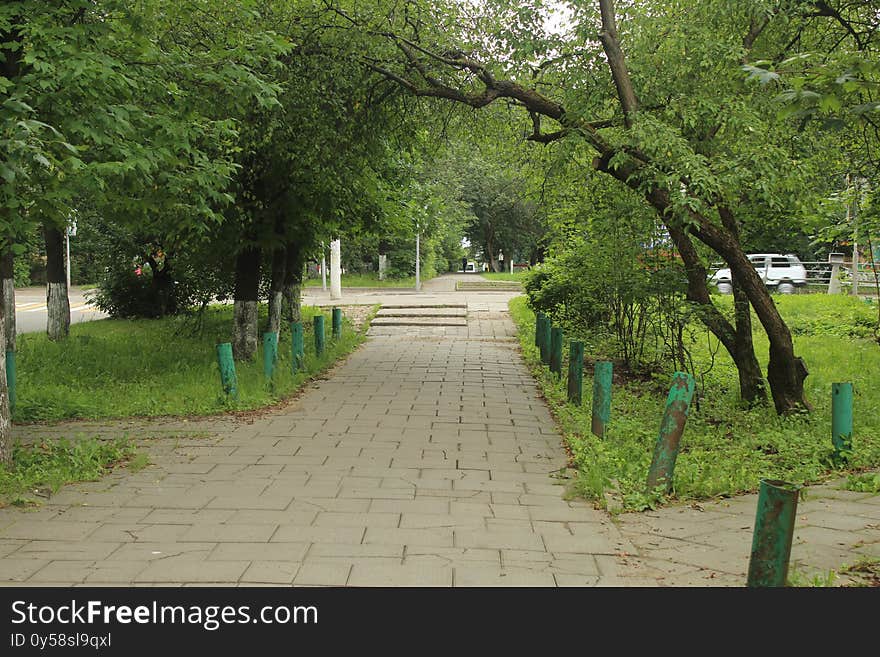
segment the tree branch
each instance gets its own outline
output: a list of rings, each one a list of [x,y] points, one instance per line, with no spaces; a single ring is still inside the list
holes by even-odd
[[[619,43],[615,15],[613,0],[599,0],[602,24],[602,30],[598,35],[609,61],[609,65],[624,115],[624,123],[627,128],[632,127],[632,115],[638,110],[638,102],[626,64],[625,57]]]

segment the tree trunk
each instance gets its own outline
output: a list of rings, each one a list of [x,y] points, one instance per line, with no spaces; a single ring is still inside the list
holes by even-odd
[[[301,293],[304,259],[304,251],[301,244],[290,242],[286,245],[285,252],[286,262],[283,289],[283,296],[286,313],[285,318],[287,322],[301,322]]]
[[[155,313],[155,317],[164,317],[168,315],[175,315],[178,311],[177,300],[175,292],[175,283],[171,274],[171,269],[168,255],[166,254],[161,265],[152,255],[148,255],[146,259],[150,266],[152,274],[151,283],[152,293],[157,305]]]
[[[286,271],[286,250],[282,247],[274,250],[272,263],[271,282],[268,303],[268,318],[267,331],[272,332],[279,333],[280,329],[282,313],[282,305],[285,275]]]
[[[739,283],[738,277],[732,274],[732,282],[734,303],[735,333],[735,344],[736,352],[743,355],[741,366],[737,362],[742,398],[750,404],[758,402],[766,402],[767,396],[764,381],[760,367],[754,352],[750,303],[747,296]],[[739,227],[734,216],[727,208],[722,207],[718,209],[722,223],[738,243],[740,239]]]
[[[247,247],[240,252],[236,260],[234,300],[234,318],[232,343],[234,359],[239,360],[250,360],[255,356],[258,342],[258,301],[260,266],[260,250],[255,247]]]
[[[732,275],[751,304],[768,337],[770,343],[767,379],[769,383],[777,414],[788,414],[812,409],[804,395],[803,381],[809,373],[802,358],[796,356],[790,331],[778,311],[768,289],[734,237],[728,232],[704,223],[699,227],[700,239],[722,256],[730,268]]]
[[[2,281],[2,303],[4,310],[4,325],[5,345],[2,351],[16,351],[16,327],[15,304],[14,275],[14,256],[11,250],[6,250],[0,258],[0,281]]]
[[[765,402],[767,398],[764,380],[752,345],[750,317],[746,300],[746,321],[742,324],[738,312],[736,328],[721,314],[712,302],[707,285],[707,272],[701,261],[691,240],[680,226],[669,225],[668,229],[685,266],[688,281],[687,300],[699,306],[698,316],[706,326],[719,340],[728,352],[737,368],[739,377],[740,397],[749,404]],[[742,337],[747,330],[747,338]]]
[[[62,231],[52,224],[47,222],[43,225],[47,258],[47,333],[50,340],[57,341],[65,339],[69,335],[70,317],[70,310],[66,280],[66,276],[64,256],[64,236]]]

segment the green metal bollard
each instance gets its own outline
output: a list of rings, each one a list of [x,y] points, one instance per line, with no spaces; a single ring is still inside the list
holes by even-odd
[[[544,365],[549,365],[550,361],[551,343],[551,322],[546,316],[540,327],[540,342],[539,347],[541,356],[541,360]]]
[[[551,371],[558,376],[561,376],[562,357],[563,331],[561,327],[551,327],[551,338],[550,361],[549,366]]]
[[[292,367],[294,374],[303,365],[304,359],[304,345],[303,326],[301,322],[291,322],[290,326],[292,339],[291,345]]]
[[[264,374],[267,379],[271,379],[274,373],[275,365],[277,360],[278,344],[278,334],[273,331],[263,333],[263,354]]]
[[[747,587],[781,587],[786,585],[787,575],[800,487],[783,481],[773,480],[761,480],[747,582]]]
[[[342,312],[340,308],[332,308],[332,334],[334,339],[340,338],[342,334]]]
[[[225,393],[234,399],[238,398],[237,380],[231,343],[222,343],[217,345],[217,353],[221,379],[221,383]]]
[[[5,366],[7,382],[9,406],[10,411],[14,410],[16,402],[16,364],[15,351],[9,349],[6,353],[6,364]]]
[[[853,419],[853,386],[851,382],[832,384],[832,440],[834,448],[834,459],[838,464],[847,460],[848,454],[852,447]]]
[[[582,402],[583,368],[584,346],[583,342],[575,341],[571,341],[568,371],[567,390],[567,397],[569,402],[580,406]]]
[[[591,432],[598,437],[604,437],[610,417],[612,392],[613,368],[613,363],[609,361],[595,361],[594,366],[592,401]]]
[[[543,325],[547,320],[547,316],[543,313],[536,313],[535,332],[535,346],[540,348],[542,335]]]
[[[319,314],[314,317],[314,334],[316,355],[320,356],[323,354],[325,342],[325,319],[323,314]]]
[[[689,374],[681,372],[675,372],[670,390],[667,398],[666,405],[647,480],[646,488],[649,493],[663,484],[667,492],[671,489],[674,468],[680,445],[680,440],[684,430],[690,403],[693,397],[695,386],[694,378]]]

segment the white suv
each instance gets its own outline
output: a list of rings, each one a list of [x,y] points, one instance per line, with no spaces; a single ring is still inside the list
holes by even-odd
[[[766,285],[771,288],[775,288],[780,294],[791,294],[795,292],[797,287],[805,286],[807,277],[806,269],[796,255],[790,254],[749,254],[748,257]],[[711,278],[711,282],[715,283],[720,293],[725,294],[732,293],[731,273],[729,268],[724,268],[717,271]]]

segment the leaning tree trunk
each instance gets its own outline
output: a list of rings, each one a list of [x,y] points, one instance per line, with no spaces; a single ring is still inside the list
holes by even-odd
[[[247,247],[241,251],[237,257],[235,275],[233,336],[232,341],[233,353],[235,360],[250,360],[255,356],[258,342],[258,301],[260,266],[260,250],[255,247]]]
[[[285,253],[286,261],[283,288],[283,297],[286,314],[285,319],[289,322],[301,322],[301,294],[304,260],[304,252],[301,244],[290,242],[286,244]]]
[[[668,230],[679,253],[682,257],[688,282],[687,300],[697,305],[699,318],[728,351],[737,369],[739,377],[740,397],[750,405],[766,402],[766,387],[751,340],[751,321],[747,299],[745,299],[745,317],[741,316],[741,305],[739,299],[736,304],[736,327],[713,305],[707,284],[708,275],[691,240],[681,227],[670,222]]]
[[[731,269],[732,277],[736,280],[753,308],[767,335],[770,345],[767,377],[777,414],[790,414],[811,408],[804,395],[804,381],[809,372],[802,358],[796,356],[790,331],[781,316],[766,286],[734,237],[727,232],[722,232],[704,225],[699,229],[702,233],[701,239],[722,256]]]
[[[268,320],[267,331],[272,332],[279,333],[281,323],[283,292],[286,264],[286,252],[283,247],[275,250],[273,254],[271,280],[268,303]]]
[[[14,286],[14,256],[11,250],[6,250],[0,258],[0,282],[2,282],[2,297],[0,301],[4,309],[4,330],[5,340],[4,351],[15,351],[16,345],[15,291]]]
[[[43,223],[47,261],[47,333],[50,340],[57,341],[65,339],[69,335],[70,317],[70,310],[66,280],[64,253],[64,233],[51,223]]]

